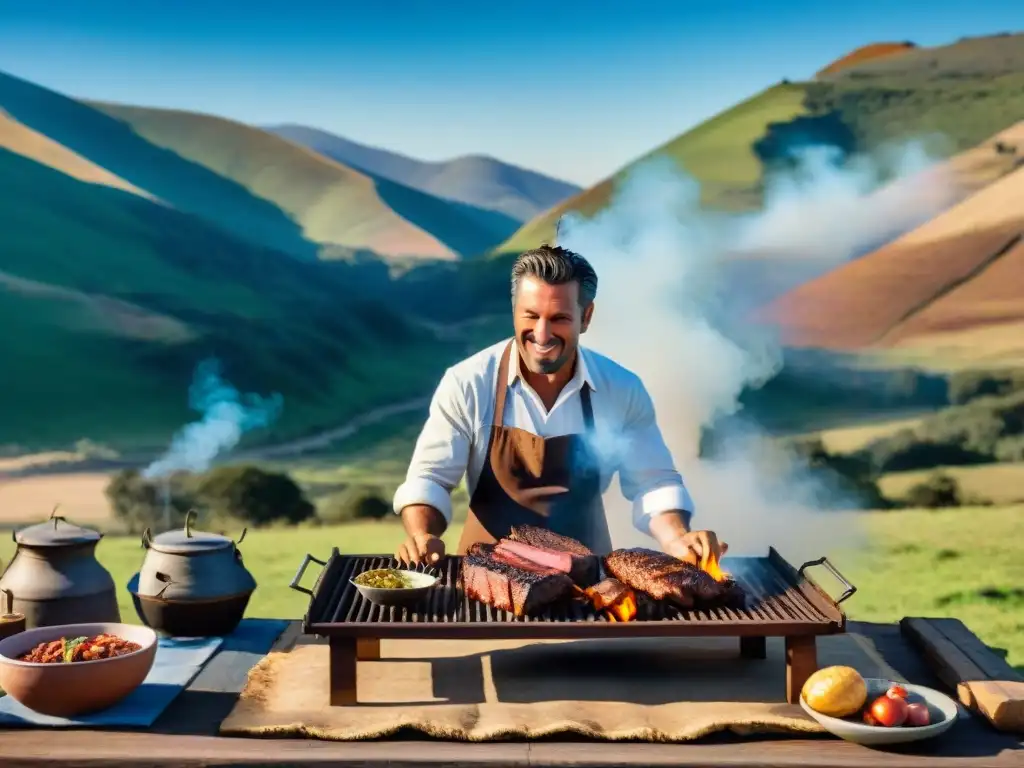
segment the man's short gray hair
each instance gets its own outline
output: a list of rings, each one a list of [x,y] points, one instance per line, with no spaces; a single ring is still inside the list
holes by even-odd
[[[579,305],[584,308],[594,301],[597,291],[598,279],[595,271],[588,261],[580,254],[559,246],[551,246],[546,244],[520,254],[513,266],[511,274],[511,298],[514,306],[520,281],[524,277],[535,277],[550,285],[559,285],[577,281],[579,287]]]

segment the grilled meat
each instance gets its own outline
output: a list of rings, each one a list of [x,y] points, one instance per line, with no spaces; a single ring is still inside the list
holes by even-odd
[[[593,552],[576,540],[536,526],[521,525],[513,527],[508,538],[501,540],[497,546],[499,551],[510,552],[540,564],[569,574],[574,583],[582,587],[589,587],[600,579],[600,560]]]
[[[547,529],[529,525],[520,525],[512,527],[509,537],[512,541],[517,541],[537,547],[566,552],[574,555],[585,556],[595,554],[580,542],[569,537],[558,534]]]
[[[614,604],[632,591],[619,580],[612,578],[606,578],[595,585],[584,591],[589,598],[596,611],[601,611]]]
[[[692,608],[696,602],[719,602],[725,597],[726,587],[701,569],[664,553],[644,548],[617,549],[604,558],[606,571],[629,587],[649,595],[657,600],[668,600],[683,608]]]
[[[541,610],[565,596],[573,587],[572,580],[563,572],[542,566],[511,553],[499,553],[490,545],[475,545],[463,560],[462,573],[464,590],[470,598],[520,616]]]

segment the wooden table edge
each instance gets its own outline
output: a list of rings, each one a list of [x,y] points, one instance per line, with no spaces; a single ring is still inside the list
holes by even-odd
[[[701,741],[677,744],[594,742],[525,742],[477,743],[425,740],[340,742],[291,738],[271,739],[153,733],[142,731],[19,729],[0,729],[0,764],[5,768],[59,764],[68,768],[111,766],[115,768],[162,768],[191,766],[246,765],[387,766],[391,768],[452,768],[456,766],[561,766],[565,768],[614,768],[628,766],[804,766],[811,765],[823,768],[884,765],[904,768],[954,766],[1024,766],[1024,748],[1002,735],[1003,749],[975,757],[946,757],[941,754],[870,750],[829,737],[748,737],[723,743]],[[291,622],[274,646],[289,642],[300,622]],[[881,627],[899,632],[898,624],[862,625],[866,627]]]

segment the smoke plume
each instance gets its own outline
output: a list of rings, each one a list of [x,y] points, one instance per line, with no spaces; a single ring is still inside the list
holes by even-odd
[[[763,211],[745,215],[712,214],[700,208],[700,186],[668,159],[656,158],[637,168],[622,182],[610,207],[588,220],[568,215],[559,228],[559,243],[586,256],[600,279],[594,323],[581,341],[640,375],[653,399],[663,436],[695,501],[694,527],[716,530],[734,554],[764,555],[771,544],[793,559],[818,557],[835,547],[838,538],[856,538],[855,515],[816,512],[814,500],[831,491],[806,474],[799,482],[780,487],[778,457],[755,427],[729,436],[724,456],[712,461],[699,459],[701,428],[737,411],[743,388],[767,381],[782,368],[782,348],[774,329],[749,321],[750,272],[735,268],[735,254],[761,250],[796,257],[826,270],[879,240],[911,227],[949,203],[951,190],[935,189],[936,176],[919,173],[928,163],[919,145],[911,145],[888,161],[904,175],[871,196],[881,177],[877,167],[863,158],[840,166],[820,151],[806,152],[795,171],[768,182]],[[633,527],[630,507],[614,483],[604,501],[615,546],[650,545],[650,540]],[[595,448],[605,455],[628,450],[621,438],[598,429]]]
[[[166,477],[178,471],[201,472],[206,471],[218,455],[235,447],[247,431],[269,425],[279,415],[282,405],[282,397],[276,394],[266,398],[251,394],[243,395],[233,386],[221,378],[219,363],[215,360],[206,360],[197,367],[189,393],[190,407],[202,415],[200,419],[185,426],[175,435],[167,452],[144,470],[143,476],[148,479]]]

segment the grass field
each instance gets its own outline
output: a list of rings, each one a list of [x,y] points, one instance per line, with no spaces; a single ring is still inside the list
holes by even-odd
[[[1020,503],[1024,502],[1024,463],[1016,462],[965,466],[939,467],[927,470],[890,473],[882,476],[878,482],[883,495],[890,499],[899,499],[905,496],[908,490],[915,485],[924,482],[933,474],[940,471],[956,479],[962,492],[969,498],[985,499],[996,505]]]
[[[807,435],[804,437],[820,437],[826,449],[831,453],[850,453],[856,451],[877,439],[889,436],[903,429],[912,428],[921,422],[921,417],[917,416],[899,419],[873,421],[829,429]]]
[[[839,570],[858,586],[858,593],[844,605],[853,619],[892,622],[908,614],[960,618],[989,645],[1008,650],[1011,663],[1024,669],[1024,541],[1021,537],[1024,506],[995,508],[969,508],[937,512],[862,513],[860,517],[870,533],[871,547],[861,552],[845,551],[838,543],[828,554]],[[324,559],[333,546],[350,553],[383,553],[392,551],[402,535],[400,526],[390,520],[376,523],[310,528],[257,530],[249,533],[242,547],[247,564],[260,585],[248,610],[251,616],[300,618],[306,607],[305,597],[287,587],[306,552]],[[108,537],[99,544],[98,557],[119,584],[122,615],[126,620],[137,621],[124,587],[144,558],[137,538]],[[0,545],[0,559],[7,563],[15,546],[8,539]],[[444,537],[450,544],[457,540],[459,529],[453,528]],[[833,590],[827,574],[820,575],[823,588]],[[304,583],[310,587],[316,572],[309,572]]]

